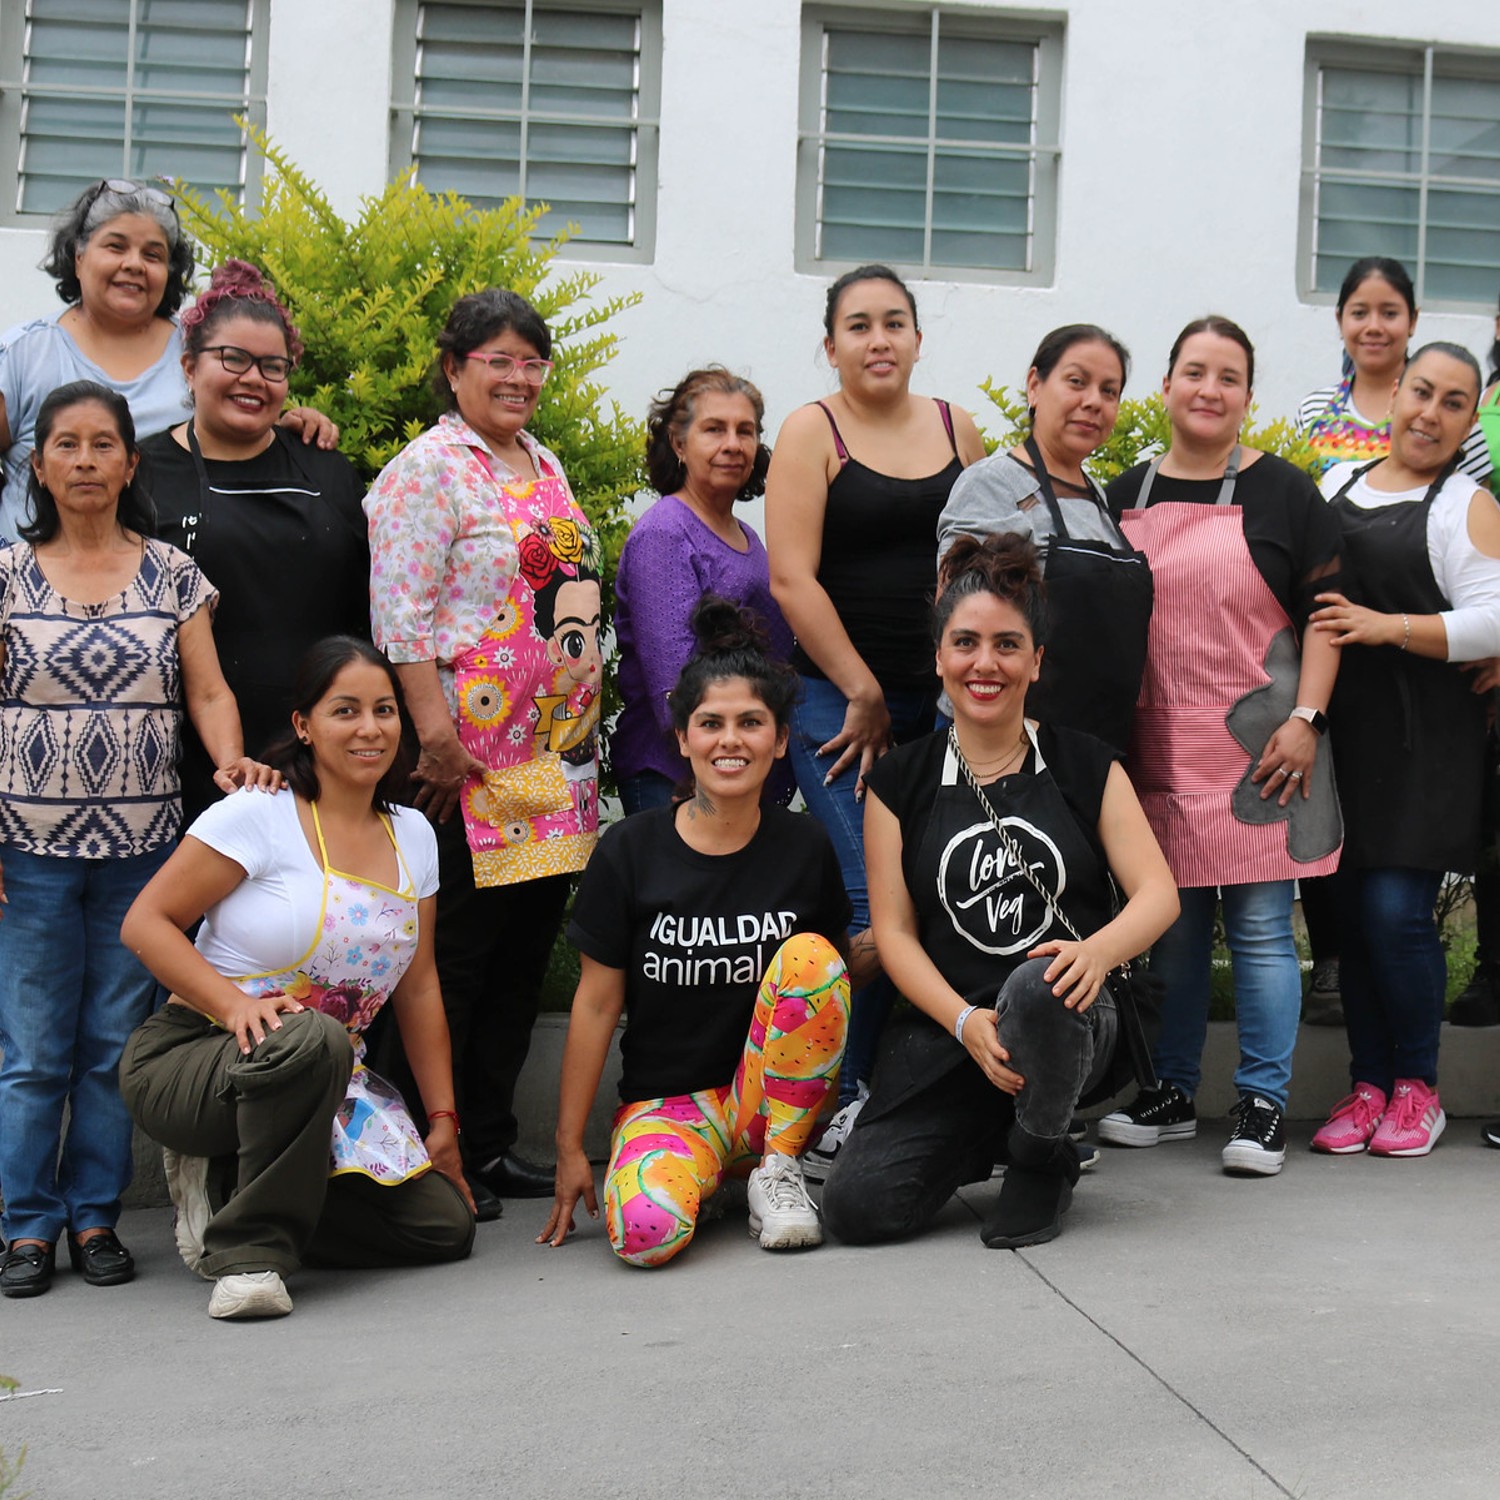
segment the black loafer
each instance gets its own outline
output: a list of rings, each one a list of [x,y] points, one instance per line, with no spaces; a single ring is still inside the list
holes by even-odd
[[[503,1211],[501,1200],[471,1171],[465,1171],[465,1179],[474,1201],[476,1223],[492,1222],[501,1218]]]
[[[0,1295],[9,1298],[21,1298],[41,1295],[50,1289],[55,1271],[56,1246],[31,1243],[9,1248],[0,1264]]]
[[[121,1243],[113,1229],[106,1229],[81,1242],[69,1235],[67,1242],[70,1262],[74,1272],[80,1272],[88,1285],[109,1286],[123,1284],[133,1279],[135,1268],[133,1257],[126,1247]]]
[[[472,1170],[471,1176],[476,1177],[501,1198],[549,1198],[555,1195],[556,1167],[537,1165],[513,1154],[508,1153],[481,1167]]]

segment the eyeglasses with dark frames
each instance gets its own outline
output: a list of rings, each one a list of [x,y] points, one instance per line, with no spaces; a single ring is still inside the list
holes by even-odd
[[[294,365],[290,357],[273,355],[257,356],[237,345],[207,346],[201,352],[207,354],[216,354],[222,367],[231,374],[242,375],[255,366],[267,381],[273,383],[285,383]]]

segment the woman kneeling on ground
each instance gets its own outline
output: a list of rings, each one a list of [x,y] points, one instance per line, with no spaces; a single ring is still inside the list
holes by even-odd
[[[892,751],[869,771],[865,833],[874,935],[885,970],[920,1013],[888,1031],[869,1100],[826,1182],[822,1207],[831,1232],[851,1244],[894,1239],[923,1229],[960,1185],[987,1178],[998,1156],[1009,1162],[1000,1196],[980,1235],[991,1248],[1017,1248],[1055,1238],[1079,1168],[1066,1132],[1076,1106],[1109,1096],[1131,1076],[1151,1077],[1136,1009],[1124,986],[1104,983],[1110,972],[1148,948],[1179,913],[1175,885],[1126,775],[1107,746],[1092,737],[1026,719],[1026,693],[1040,672],[1046,607],[1035,547],[1012,533],[958,540],[942,562],[934,617],[937,673],[954,707],[953,727]],[[1115,915],[1112,875],[1126,898]]]
[[[699,652],[686,664],[669,699],[680,753],[689,763],[691,798],[633,816],[609,828],[584,874],[568,930],[583,965],[563,1059],[555,1205],[538,1243],[563,1244],[580,1197],[594,1218],[599,1210],[583,1135],[621,1009],[630,1012],[622,1043],[621,1107],[614,1116],[605,1189],[606,1226],[615,1253],[635,1266],[658,1267],[679,1254],[693,1239],[701,1206],[736,1168],[755,1164],[749,1178],[750,1232],[768,1250],[818,1245],[822,1232],[797,1160],[837,1085],[849,1015],[849,983],[843,956],[850,908],[831,843],[816,819],[761,804],[762,788],[786,748],[796,677],[768,657],[765,636],[749,614],[709,594],[692,617]]]
[[[475,1221],[460,1162],[448,1032],[433,957],[438,852],[431,827],[419,813],[391,803],[410,771],[402,746],[403,700],[394,668],[369,642],[334,636],[314,646],[300,664],[290,732],[266,753],[289,785],[275,796],[231,796],[204,813],[128,913],[121,936],[171,994],[169,1003],[133,1033],[120,1068],[123,1094],[138,1124],[164,1146],[182,1259],[215,1286],[208,1310],[216,1319],[276,1316],[292,1311],[283,1278],[303,1262],[366,1268],[462,1259],[470,1251]],[[424,1143],[396,1091],[363,1066],[363,1033],[387,1000],[392,1002],[430,1126]],[[216,1212],[209,1199],[210,1157],[237,1159],[234,1187]],[[184,933],[202,917],[195,944]]]

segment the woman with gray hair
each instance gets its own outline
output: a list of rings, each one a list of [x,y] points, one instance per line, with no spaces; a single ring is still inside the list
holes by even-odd
[[[191,405],[181,365],[183,350],[175,314],[185,298],[194,264],[192,246],[183,232],[170,194],[161,185],[105,178],[91,185],[57,220],[42,269],[53,278],[65,308],[22,326],[0,351],[0,453],[4,454],[5,488],[0,500],[0,541],[15,541],[23,524],[35,418],[44,399],[53,389],[78,380],[94,380],[118,391],[128,402],[137,432],[143,437],[176,425],[190,414]],[[338,428],[310,408],[292,408],[283,422],[326,450],[337,445]]]

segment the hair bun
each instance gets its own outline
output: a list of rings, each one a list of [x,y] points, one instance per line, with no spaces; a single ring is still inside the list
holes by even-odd
[[[212,269],[208,290],[231,296],[262,295],[273,299],[275,295],[274,288],[259,268],[241,259],[231,257]]]
[[[698,654],[708,656],[750,650],[766,653],[770,650],[768,635],[756,614],[719,595],[705,593],[698,602],[690,619],[697,645]]]

